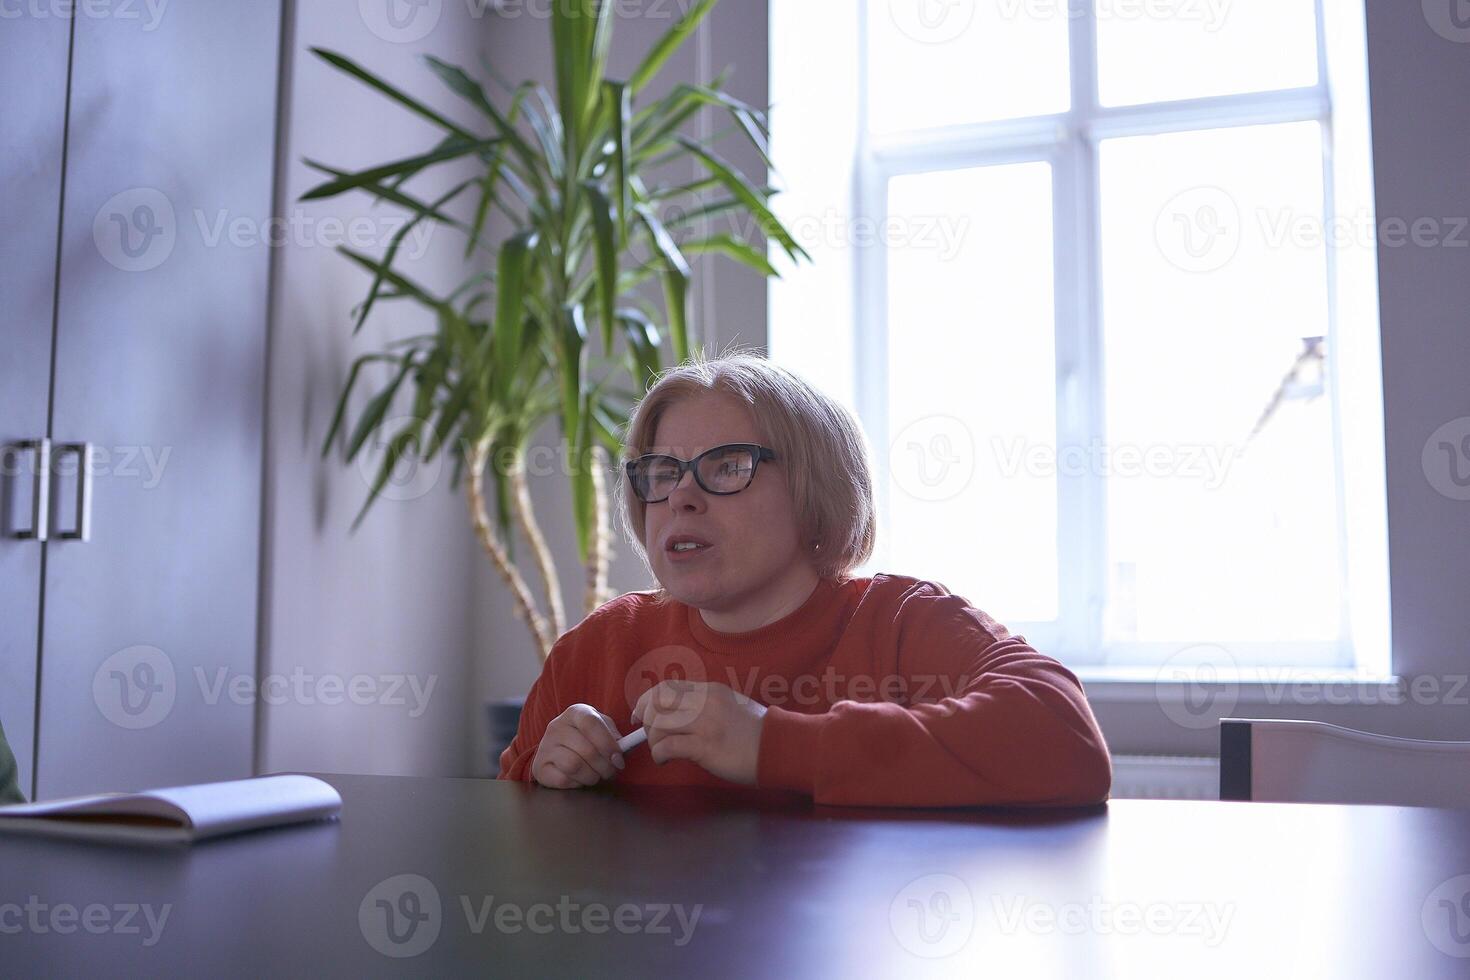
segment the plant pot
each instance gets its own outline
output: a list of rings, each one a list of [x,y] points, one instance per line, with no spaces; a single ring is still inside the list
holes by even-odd
[[[512,742],[517,732],[525,698],[490,700],[486,705],[489,737],[488,756],[492,776],[500,772],[500,755]]]

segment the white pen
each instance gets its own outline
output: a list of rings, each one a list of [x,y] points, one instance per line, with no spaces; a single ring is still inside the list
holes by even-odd
[[[625,753],[645,742],[647,738],[646,728],[640,727],[617,741],[619,751]]]

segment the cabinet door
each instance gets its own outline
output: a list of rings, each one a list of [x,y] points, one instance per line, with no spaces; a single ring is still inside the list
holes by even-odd
[[[54,382],[53,444],[90,443],[90,540],[58,540],[58,532],[74,530],[73,511],[82,489],[75,454],[56,457],[54,531],[47,558],[41,667],[38,792],[43,797],[248,776],[253,767],[263,395],[280,3],[192,0],[140,18],[76,18]]]
[[[70,22],[63,18],[20,18],[6,21],[0,32],[0,191],[0,355],[0,447],[46,437],[50,389],[57,232],[59,219]],[[0,600],[0,723],[17,760],[21,790],[31,796],[43,545],[38,539],[20,540],[11,535],[31,527],[37,458],[33,451],[0,455]]]

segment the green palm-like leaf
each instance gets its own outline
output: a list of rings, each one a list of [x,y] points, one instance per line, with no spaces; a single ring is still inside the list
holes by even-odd
[[[417,299],[425,305],[435,309],[444,308],[445,302],[431,295],[427,290],[390,267],[385,263],[374,259],[345,246],[338,246],[337,250],[359,265],[393,284],[403,293]]]
[[[361,67],[344,56],[324,48],[312,47],[311,51],[321,59],[386,95],[417,114],[443,128],[464,142],[476,141],[476,136]]]
[[[496,131],[523,164],[525,169],[523,176],[539,183],[541,176],[537,155],[516,129],[510,118],[499,111],[487,97],[482,87],[457,66],[451,65],[431,55],[424,55],[424,61],[450,89],[464,98],[483,113],[492,123]]]
[[[455,197],[472,182],[466,180],[432,203],[419,209],[417,214],[400,228],[391,239],[383,259],[374,276],[367,298],[361,306],[353,330],[354,334],[360,331],[372,309],[386,279],[387,271],[392,264],[403,242],[411,231],[423,221],[433,215],[438,209]],[[445,223],[458,224],[450,219],[444,219]]]
[[[684,44],[714,7],[717,0],[698,0],[684,16],[651,49],[629,81],[630,88],[636,93],[646,86],[675,52]]]
[[[494,332],[495,344],[496,390],[499,401],[510,395],[512,376],[509,368],[516,363],[521,349],[522,325],[525,319],[525,296],[530,255],[538,240],[537,231],[527,230],[519,233],[506,242],[501,251],[498,284],[499,291]]]
[[[526,117],[536,137],[548,170],[556,181],[564,177],[563,143],[564,137],[559,118],[555,112],[552,98],[544,86],[526,82],[526,88],[536,99],[526,101]]]
[[[621,308],[618,312],[618,320],[627,338],[630,355],[633,360],[631,371],[642,387],[647,387],[652,377],[658,374],[662,368],[659,352],[659,331],[648,317],[636,308]]]
[[[369,193],[377,200],[395,203],[416,214],[423,214],[434,220],[447,225],[463,229],[463,224],[453,217],[440,209],[442,205],[429,205],[403,192],[388,183],[361,185],[360,189]],[[350,172],[338,170],[305,158],[303,163],[310,168],[337,178],[350,177]],[[451,199],[453,195],[446,195],[443,201]],[[460,191],[466,185],[460,185]]]
[[[480,153],[493,149],[500,140],[477,140],[466,142],[455,142],[426,154],[404,159],[356,173],[348,173],[313,188],[302,195],[300,200],[312,200],[331,197],[351,189],[374,186],[383,179],[406,173],[417,172],[429,165],[459,158],[472,153]]]
[[[741,101],[711,87],[681,83],[665,100],[667,108],[649,119],[644,129],[637,133],[635,158],[640,162],[649,160],[670,147],[680,126],[700,108],[708,106],[725,109],[761,156],[767,167],[773,167],[769,152],[769,137],[764,114]]]
[[[618,284],[618,252],[615,221],[611,203],[596,183],[588,181],[586,185],[593,220],[599,302],[599,317],[602,328],[603,350],[610,353],[612,348]]]
[[[569,163],[578,159],[580,155],[571,151],[580,145],[581,117],[579,97],[584,92],[587,52],[581,45],[583,33],[581,28],[586,22],[583,12],[586,0],[562,0],[552,4],[551,27],[554,71],[556,80],[558,110],[564,131],[563,143],[568,149],[565,158]]]
[[[415,364],[415,355],[417,351],[410,350],[401,357],[399,370],[390,384],[373,397],[365,408],[349,440],[346,450],[346,457],[349,462],[353,460],[371,435],[383,420],[397,392]]]
[[[388,301],[408,300],[433,312],[438,329],[393,341],[353,362],[328,428],[324,456],[349,424],[349,404],[362,388],[366,364],[391,364],[384,386],[369,394],[343,442],[347,459],[358,458],[370,439],[385,438],[386,451],[355,528],[403,460],[454,457],[453,487],[476,447],[490,447],[495,519],[507,549],[514,547],[506,464],[522,457],[533,434],[555,417],[570,454],[573,508],[579,554],[588,558],[598,509],[592,470],[595,449],[618,456],[628,412],[668,363],[690,358],[690,256],[719,255],[769,277],[777,272],[759,245],[762,233],[794,258],[806,255],[768,208],[772,190],[738,171],[712,148],[726,138],[749,141],[769,167],[767,116],[723,91],[725,76],[675,85],[661,97],[644,99],[650,84],[713,10],[716,0],[693,0],[681,18],[649,48],[626,82],[605,77],[616,15],[610,0],[556,0],[550,19],[555,85],[511,84],[484,65],[488,86],[458,65],[428,55],[423,68],[469,109],[465,124],[336,52],[313,48],[318,58],[438,129],[421,153],[353,171],[307,160],[324,178],[301,197],[313,201],[358,191],[407,215],[379,258],[343,246],[342,255],[372,275],[363,301],[354,308],[354,334],[370,316],[399,310]],[[401,248],[410,233],[428,224],[465,235],[464,257],[473,265],[456,285],[441,286],[411,269]],[[670,231],[725,213],[731,216],[730,232],[708,230],[681,244]],[[712,137],[696,141],[684,132],[701,110],[732,120]],[[446,163],[455,163],[455,180],[426,194],[417,184]],[[411,423],[388,433],[393,403],[411,390]],[[655,182],[666,166],[696,178],[671,185]],[[510,222],[510,232],[488,237],[494,211]],[[596,363],[588,340],[588,316],[600,324]],[[662,305],[642,288],[652,278],[660,280]]]
[[[585,346],[587,332],[582,308],[579,304],[562,308],[558,344],[562,360],[562,412],[563,434],[570,441],[574,436],[578,422]]]
[[[779,278],[779,273],[762,252],[745,242],[739,240],[728,234],[719,234],[702,239],[682,243],[680,247],[683,253],[687,255],[710,253],[722,254],[735,260],[768,277]]]
[[[649,206],[640,203],[635,206],[635,212],[648,233],[664,265],[662,276],[668,320],[674,344],[674,356],[679,363],[689,358],[689,347],[687,323],[687,296],[690,277],[690,269],[678,246]]]
[[[596,500],[591,468],[592,464],[591,450],[593,414],[591,406],[591,392],[584,393],[580,407],[572,447],[571,485],[574,510],[574,518],[579,560],[585,564],[590,548],[591,537],[594,529]]]
[[[635,151],[645,147],[653,147],[655,151],[697,113],[703,103],[683,86],[676,86],[669,94],[636,114],[633,119],[633,130],[631,141]],[[723,74],[704,88],[717,92],[725,81]],[[640,161],[648,159],[651,152],[637,155]]]
[[[758,190],[721,158],[696,142],[681,136],[677,141],[702,161],[730,192],[756,217],[765,233],[776,240],[793,260],[810,257],[785,227],[768,208]]]
[[[615,422],[613,413],[605,405],[599,404],[591,411],[593,436],[612,459],[617,460],[622,451],[623,438],[618,431],[622,426]]]
[[[340,429],[345,417],[348,401],[359,377],[361,369],[366,363],[383,362],[395,363],[399,361],[399,356],[384,353],[372,352],[360,356],[353,363],[337,403],[321,452],[323,459],[329,454],[332,443]]]
[[[422,423],[415,419],[391,438],[388,444],[384,459],[373,482],[367,499],[352,524],[353,531],[358,527],[379,495],[401,459],[411,451],[417,451]]]
[[[631,131],[631,92],[624,83],[607,81],[603,87],[611,129],[611,140],[613,147],[613,184],[619,235],[619,243],[626,242],[628,235],[628,213],[629,189],[627,177],[632,155],[630,143]]]

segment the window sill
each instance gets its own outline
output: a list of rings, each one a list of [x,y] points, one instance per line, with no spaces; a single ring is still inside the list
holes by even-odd
[[[1159,677],[1157,667],[1071,667],[1085,688],[1090,701],[1103,703],[1180,702],[1187,696],[1196,700],[1230,698],[1237,705],[1294,704],[1298,705],[1331,704],[1356,705],[1395,704],[1411,701],[1409,686],[1403,677],[1338,669],[1300,668],[1262,668],[1214,672],[1195,681]]]

